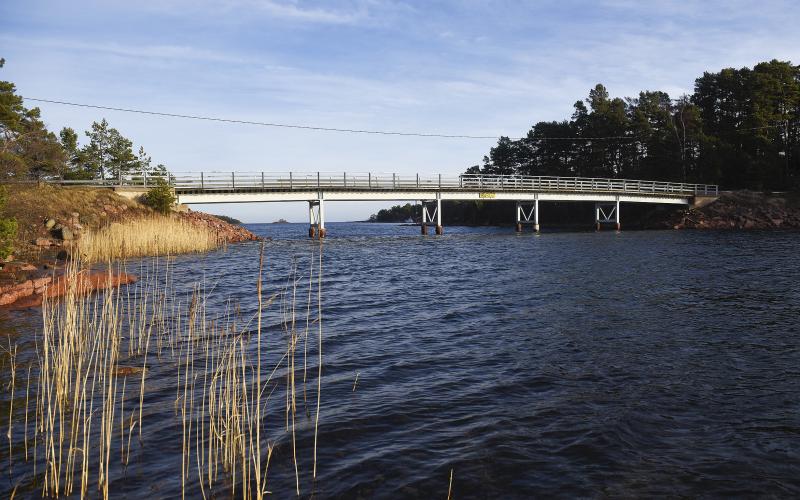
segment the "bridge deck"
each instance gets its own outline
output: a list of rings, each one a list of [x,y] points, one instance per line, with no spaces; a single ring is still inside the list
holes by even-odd
[[[717,196],[719,187],[712,185],[621,179],[567,177],[470,175],[450,176],[437,175],[431,176],[363,173],[365,174],[293,173],[282,174],[233,172],[227,173],[204,173],[173,174],[170,179],[178,194],[291,193],[321,191],[376,193],[395,192],[405,198],[406,193],[427,192],[468,193],[510,193],[619,194],[661,197]]]

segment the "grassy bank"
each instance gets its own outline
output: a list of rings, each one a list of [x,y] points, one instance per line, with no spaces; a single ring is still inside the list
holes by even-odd
[[[85,263],[119,258],[209,251],[226,243],[256,239],[255,235],[244,229],[209,215],[196,212],[176,212],[163,216],[138,201],[125,198],[108,189],[85,187],[73,187],[14,185],[8,187],[8,201],[5,214],[18,220],[19,229],[14,246],[16,258],[35,261],[53,257],[63,250],[70,254],[81,254]]]

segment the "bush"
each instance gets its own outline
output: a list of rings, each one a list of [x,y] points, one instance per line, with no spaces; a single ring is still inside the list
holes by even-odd
[[[17,234],[17,221],[12,218],[0,218],[0,259],[5,259],[13,253],[13,244]]]
[[[164,181],[159,179],[156,185],[145,194],[143,200],[145,204],[160,213],[165,214],[169,213],[172,207],[176,202],[176,198],[171,187]]]
[[[18,227],[17,222],[14,218],[8,218],[0,217],[0,259],[5,259],[13,253],[13,245],[17,235],[17,231]],[[0,215],[5,210],[6,200],[6,192],[5,187],[0,186]]]

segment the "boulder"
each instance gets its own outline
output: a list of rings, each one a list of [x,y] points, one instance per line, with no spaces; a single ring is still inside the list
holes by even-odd
[[[51,240],[47,238],[42,238],[40,237],[35,239],[34,244],[38,247],[49,247],[53,244],[52,240]]]
[[[51,218],[46,220],[45,225],[46,229],[49,230],[53,229],[56,224],[56,220]]]
[[[75,235],[72,229],[65,226],[61,226],[56,232],[56,236],[60,239],[65,241],[69,241],[75,239]]]

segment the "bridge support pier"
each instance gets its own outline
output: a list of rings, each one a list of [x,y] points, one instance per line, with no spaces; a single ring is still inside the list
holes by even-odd
[[[309,203],[309,238],[323,238],[326,236],[326,232],[324,220],[324,201],[321,197],[319,200],[311,201]]]
[[[443,234],[441,200],[441,199],[437,193],[436,205],[432,214],[428,207],[428,201],[424,200],[421,201],[422,210],[421,219],[421,234],[426,235],[428,234],[428,225],[435,225],[435,234],[439,235]],[[435,224],[434,223],[434,218],[436,219]]]
[[[617,231],[621,230],[620,207],[620,202],[618,196],[616,202],[601,202],[595,203],[595,211],[596,229],[597,231],[601,230],[601,224],[614,224]]]
[[[532,225],[535,232],[539,232],[540,228],[539,223],[539,200],[535,199],[533,203],[529,206],[529,210],[522,201],[517,201],[516,206],[516,232],[522,232],[524,223]]]

